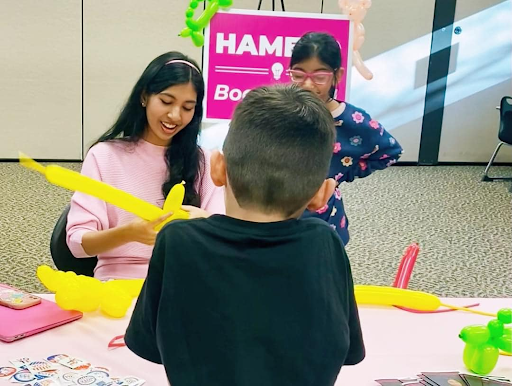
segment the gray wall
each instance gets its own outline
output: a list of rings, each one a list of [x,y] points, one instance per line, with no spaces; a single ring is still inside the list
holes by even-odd
[[[170,50],[179,50],[200,61],[201,50],[193,46],[189,40],[177,36],[184,23],[184,12],[189,2],[181,0],[112,0],[106,1],[92,0],[2,0],[2,22],[0,26],[0,124],[3,139],[0,143],[0,158],[16,158],[19,149],[34,157],[45,159],[79,159],[83,156],[82,135],[85,148],[112,124],[140,73],[155,56]],[[406,150],[403,160],[415,161],[418,157],[433,13],[435,0],[374,0],[365,20],[366,41],[361,50],[363,57],[375,76],[372,81],[366,81],[353,70],[350,101],[368,111],[396,136]],[[463,28],[463,34],[454,37],[454,44],[458,43],[458,56],[454,57],[448,83],[447,100],[439,160],[454,161],[486,161],[496,143],[498,116],[495,107],[503,94],[511,94],[511,75],[512,25],[495,22],[492,39],[499,40],[495,47],[484,50],[474,49],[488,42],[487,29],[478,29],[487,19],[496,17],[492,7],[503,6],[499,9],[512,19],[511,0],[458,0],[457,21]],[[285,0],[287,11],[304,12],[319,12],[321,1],[301,0]],[[492,77],[489,71],[482,71],[490,54],[506,56],[501,60],[501,78]],[[255,9],[259,0],[234,0],[234,8]],[[324,13],[338,13],[337,0],[325,0]],[[82,1],[83,5],[84,90],[82,90],[82,66],[81,49]],[[271,0],[263,0],[263,9],[271,9]],[[504,153],[500,160],[512,160],[512,154]],[[85,113],[82,127],[82,101]],[[461,92],[460,83],[467,85]],[[280,10],[280,0],[275,4]]]

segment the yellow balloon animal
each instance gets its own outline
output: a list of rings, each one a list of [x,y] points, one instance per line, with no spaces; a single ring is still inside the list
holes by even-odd
[[[107,282],[102,282],[97,279],[90,277],[76,274],[70,271],[66,272],[54,270],[47,265],[38,266],[37,273],[38,278],[47,289],[55,294],[55,301],[62,308],[66,310],[77,310],[83,312],[92,312],[100,308],[102,312],[108,316],[115,318],[122,318],[126,313],[132,302],[133,298],[138,297],[144,281],[143,279],[123,280],[115,280]]]
[[[174,213],[154,229],[158,231],[168,222],[178,219],[189,219],[189,213],[181,209],[185,191],[183,184],[177,184],[170,190],[162,209],[119,189],[113,187],[103,182],[90,178],[79,173],[56,165],[50,165],[45,167],[24,154],[20,152],[19,157],[21,165],[45,175],[46,179],[51,183],[69,190],[81,192],[93,196],[127,211],[145,220],[152,221],[165,214],[170,212]]]

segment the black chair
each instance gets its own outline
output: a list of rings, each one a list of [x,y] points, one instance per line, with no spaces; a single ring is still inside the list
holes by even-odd
[[[488,172],[496,157],[500,149],[503,144],[507,145],[512,146],[512,97],[506,96],[501,99],[500,108],[500,123],[498,135],[499,142],[484,172],[484,176],[482,177],[482,181],[507,180],[512,180],[512,177],[489,177]]]
[[[94,269],[97,264],[97,257],[85,258],[75,258],[69,249],[66,242],[66,234],[67,216],[70,209],[70,205],[67,205],[57,222],[52,233],[50,244],[51,255],[55,265],[60,271],[74,271],[77,275],[94,276]]]

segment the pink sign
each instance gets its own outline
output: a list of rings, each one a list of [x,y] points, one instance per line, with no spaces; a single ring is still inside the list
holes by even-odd
[[[227,12],[219,12],[214,16],[205,32],[205,39],[203,69],[206,83],[205,114],[205,121],[217,121],[230,119],[236,105],[246,94],[251,89],[259,86],[290,82],[288,71],[292,49],[302,35],[311,31],[331,33],[340,44],[342,56],[342,67],[346,69],[345,74],[338,87],[337,98],[343,100],[348,97],[351,62],[350,21],[343,15],[314,14],[241,10],[231,10]]]

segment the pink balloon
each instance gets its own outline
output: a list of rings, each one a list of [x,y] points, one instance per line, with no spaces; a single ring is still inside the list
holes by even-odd
[[[407,289],[410,277],[416,261],[417,257],[419,253],[419,245],[416,243],[412,243],[414,244],[409,245],[401,259],[397,274],[394,281],[393,286],[398,288]]]
[[[363,61],[359,52],[360,51],[354,51],[353,54],[353,63],[356,68],[361,75],[367,80],[369,80],[373,79],[373,74],[366,66]]]
[[[354,25],[354,40],[353,49],[354,51],[358,51],[361,47],[364,42],[365,38],[365,33],[364,26],[360,23],[358,23]]]
[[[371,0],[338,0],[338,4],[343,14],[348,16],[348,18],[352,21],[354,26],[353,35],[354,42],[353,45],[353,64],[361,75],[366,79],[370,81],[373,77],[373,73],[367,68],[362,59],[359,51],[365,40],[365,29],[361,22],[366,15],[367,11],[371,6]]]

